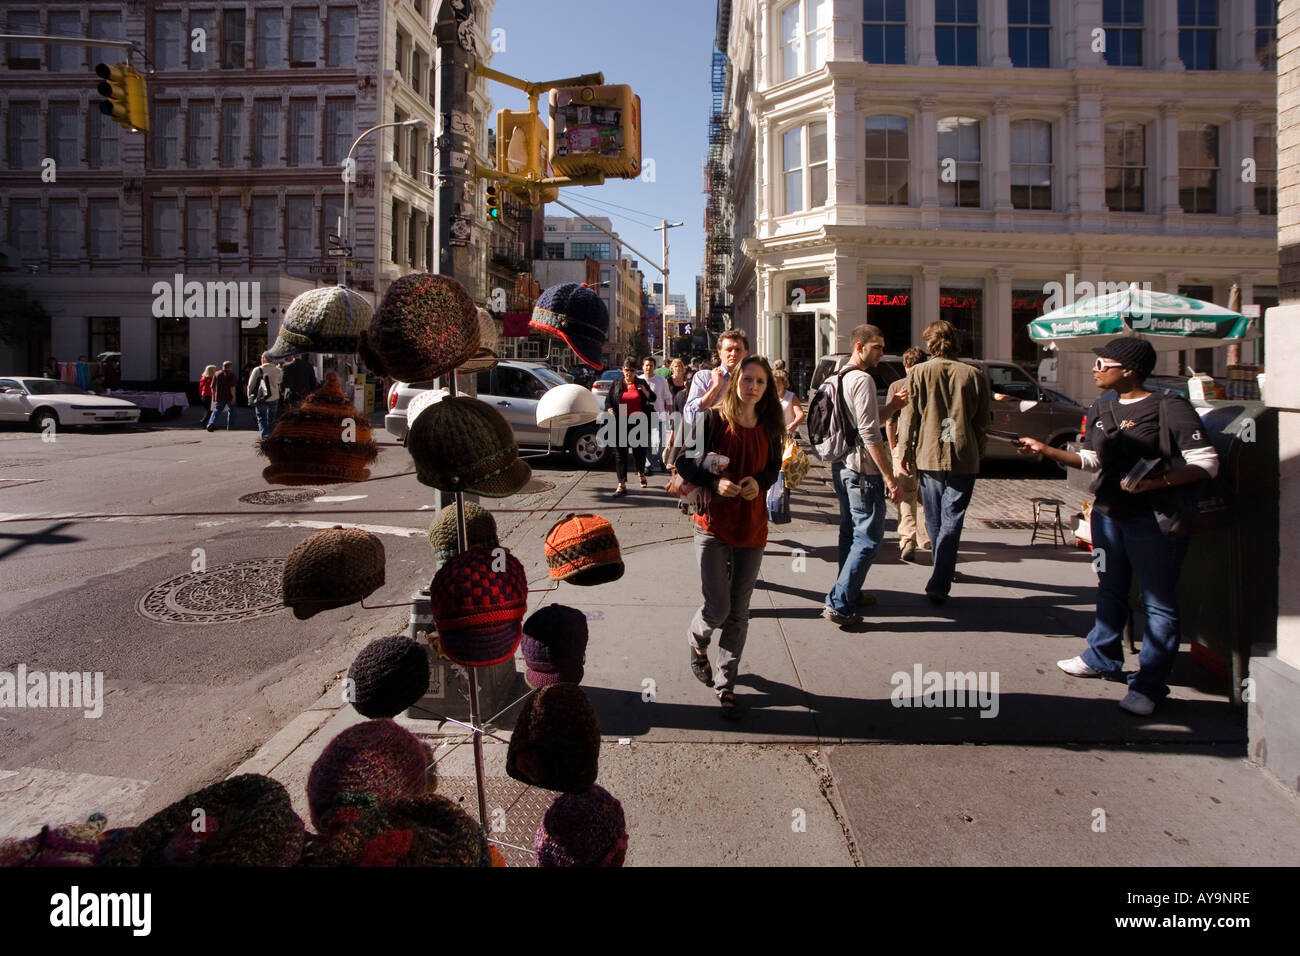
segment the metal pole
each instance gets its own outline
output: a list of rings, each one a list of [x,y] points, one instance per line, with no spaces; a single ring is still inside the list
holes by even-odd
[[[667,311],[669,290],[668,245],[668,224],[666,218],[661,221],[662,237],[662,250],[664,266],[663,273],[663,290],[662,313],[663,339],[662,343],[663,363],[667,366],[669,349],[668,340],[668,315]]]
[[[344,201],[342,221],[340,228],[340,241],[342,248],[350,248],[351,236],[349,217],[351,183],[355,177],[355,168],[352,162],[353,153],[364,138],[379,129],[401,126],[426,126],[424,119],[413,119],[397,123],[385,123],[374,126],[361,133],[353,142],[344,161]],[[338,285],[346,285],[346,268],[351,254],[339,256]],[[377,297],[378,291],[377,287],[375,291]]]

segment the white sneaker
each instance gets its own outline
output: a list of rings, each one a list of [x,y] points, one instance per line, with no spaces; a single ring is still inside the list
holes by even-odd
[[[1134,690],[1129,690],[1125,697],[1121,701],[1119,706],[1127,712],[1141,716],[1151,715],[1157,703],[1145,695]]]
[[[1058,661],[1057,666],[1068,675],[1080,678],[1093,678],[1102,677],[1101,673],[1095,670],[1083,660],[1080,655],[1070,659]]]

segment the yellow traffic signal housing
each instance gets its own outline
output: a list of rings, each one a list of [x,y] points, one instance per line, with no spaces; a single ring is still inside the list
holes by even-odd
[[[99,104],[100,111],[128,130],[137,131],[149,131],[147,88],[143,77],[130,64],[118,63],[111,68],[101,62],[94,70],[101,80],[96,89],[105,99]]]
[[[549,148],[550,162],[557,175],[572,177],[598,173],[617,178],[636,178],[641,173],[641,101],[627,85],[564,87],[551,90],[549,94],[550,129]]]
[[[500,171],[531,178],[543,178],[549,175],[549,165],[547,161],[548,144],[548,131],[535,112],[504,110],[497,113],[497,145],[496,168]]]
[[[491,220],[501,220],[501,215],[500,198],[499,187],[493,183],[489,183],[486,187],[486,207],[487,217]]]

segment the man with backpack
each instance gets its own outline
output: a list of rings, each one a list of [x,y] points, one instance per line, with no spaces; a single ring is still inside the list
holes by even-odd
[[[818,456],[832,463],[833,482],[840,506],[837,579],[827,596],[822,617],[843,628],[861,623],[857,608],[874,604],[875,597],[861,589],[884,535],[886,500],[897,503],[903,495],[895,479],[890,449],[881,432],[882,422],[908,401],[906,391],[895,396],[881,412],[874,379],[868,372],[884,355],[885,343],[878,327],[862,324],[851,332],[851,356],[839,372],[823,383],[812,403],[809,418],[809,433]]]

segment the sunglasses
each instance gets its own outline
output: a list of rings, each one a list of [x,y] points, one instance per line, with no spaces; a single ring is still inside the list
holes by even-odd
[[[1122,366],[1122,363],[1101,358],[1097,358],[1092,370],[1099,372]]]

